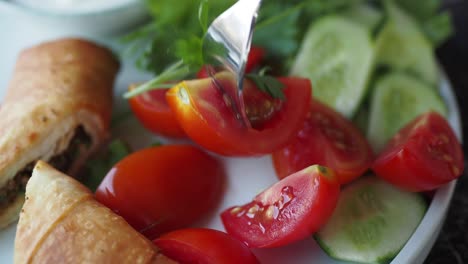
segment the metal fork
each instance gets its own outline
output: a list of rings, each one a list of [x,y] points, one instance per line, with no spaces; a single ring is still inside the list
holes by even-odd
[[[235,75],[237,91],[229,91],[224,87],[218,83],[217,87],[221,89],[223,93],[228,95],[231,99],[233,109],[236,114],[238,119],[242,121],[245,126],[251,126],[246,115],[242,97],[243,91],[243,82],[248,54],[250,50],[253,32],[255,25],[259,8],[262,0],[238,0],[236,3],[216,18],[208,28],[203,44],[203,48],[205,59],[210,65],[219,66],[230,71]],[[212,77],[214,72],[208,71]]]

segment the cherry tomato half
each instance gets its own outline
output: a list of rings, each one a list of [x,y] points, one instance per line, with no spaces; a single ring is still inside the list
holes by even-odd
[[[252,72],[256,67],[260,66],[261,63],[265,56],[265,49],[262,48],[257,46],[252,46],[248,55],[245,71],[247,73]],[[206,68],[206,66],[203,66],[197,74],[197,78],[205,78],[210,77]]]
[[[182,264],[194,264],[198,263],[209,264],[256,264],[260,262],[257,259],[246,245],[225,233],[217,230],[201,228],[189,228],[187,229],[182,229],[170,232],[160,237],[153,241],[161,250],[163,254],[173,259]]]
[[[166,93],[169,89],[155,89],[130,98],[129,103],[132,110],[135,115],[142,124],[146,128],[154,133],[171,137],[186,137],[185,133],[179,125],[167,102],[165,97]]]
[[[283,147],[292,139],[300,128],[307,114],[311,98],[311,84],[308,79],[296,78],[278,78],[285,86],[284,92],[286,100],[272,99],[269,95],[259,91],[251,81],[245,79],[244,86],[244,99],[247,115],[253,124],[253,128],[245,126],[236,116],[223,95],[210,78],[182,82],[169,90],[166,98],[181,125],[188,136],[197,143],[207,149],[220,154],[233,156],[248,155],[258,155],[270,153]],[[234,88],[235,83],[232,75],[223,72],[216,75],[217,81],[225,87]]]
[[[328,220],[337,204],[340,189],[340,185],[332,170],[322,166],[314,165],[293,174],[283,179],[255,197],[253,201],[242,206],[235,206],[224,211],[221,215],[222,221],[227,232],[245,243],[250,247],[255,248],[275,247],[291,243],[304,238],[314,233]]]
[[[288,146],[278,151],[274,152],[272,156],[275,169],[278,176],[281,179],[297,171],[314,164],[318,164],[332,168],[342,184],[348,183],[361,175],[370,168],[373,161],[373,156],[372,151],[366,139],[354,125],[340,114],[329,107],[313,99],[308,116],[303,124],[302,128]]]
[[[392,138],[385,149],[377,158],[372,167],[373,171],[379,176],[391,183],[402,188],[415,192],[432,190],[460,176],[464,168],[464,160],[462,148],[448,122],[439,114],[435,112],[429,112],[418,117],[403,128]]]
[[[222,165],[219,161],[197,148],[187,145],[168,145],[145,149],[135,152],[118,162],[108,173],[96,191],[96,199],[120,215],[132,226],[150,239],[154,238],[164,232],[188,226],[214,208],[220,198],[224,176],[224,170]]]

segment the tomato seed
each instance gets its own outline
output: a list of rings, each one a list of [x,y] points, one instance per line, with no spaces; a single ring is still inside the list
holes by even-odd
[[[450,141],[448,136],[445,134],[440,134],[439,136],[440,140],[444,143],[449,143],[449,141]]]
[[[341,150],[346,150],[347,148],[346,146],[343,142],[337,141],[336,140],[335,145],[336,147]]]
[[[230,210],[231,214],[235,215],[239,213],[242,209],[241,207],[236,207]]]
[[[442,158],[446,161],[451,162],[453,161],[453,158],[450,156],[446,154],[443,154]]]
[[[260,207],[256,204],[250,208],[249,209],[246,215],[246,216],[250,218],[254,218],[255,214],[260,210]]]
[[[279,213],[279,208],[277,207],[278,206],[270,205],[265,212],[265,217],[270,220],[272,219],[276,219],[278,217]]]

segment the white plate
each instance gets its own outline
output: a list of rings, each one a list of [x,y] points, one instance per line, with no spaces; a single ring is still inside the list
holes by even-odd
[[[233,205],[238,205],[248,202],[261,190],[276,182],[276,177],[269,157],[244,159],[240,158],[225,158],[228,177],[228,188],[219,206],[211,219],[207,219],[197,224],[217,229],[224,230],[218,215],[223,209]],[[30,18],[16,19],[13,13],[2,11],[0,7],[0,16],[3,20],[0,24],[0,31],[3,35],[0,53],[0,98],[2,97],[12,73],[17,54],[21,49],[47,39],[54,39],[60,36],[84,36],[116,47],[114,40],[104,40],[78,32],[74,32],[52,29],[35,24]],[[392,263],[405,264],[413,264],[422,263],[430,250],[442,226],[455,186],[455,182],[451,182],[437,191],[422,222],[406,245]],[[253,250],[256,255],[262,263],[298,263],[334,264],[339,263],[328,258],[316,244],[314,239],[310,238],[282,248]],[[116,111],[120,112],[127,107],[119,95],[124,91],[129,83],[144,80],[151,76],[137,72],[130,63],[126,61],[117,80],[116,89]],[[154,139],[151,135],[144,131],[135,120],[131,119],[121,124],[120,128],[132,127],[129,133],[127,129],[116,129],[116,134],[120,134],[130,139],[133,146],[140,146]],[[461,128],[458,107],[450,86],[447,81],[443,81],[440,86],[442,94],[449,107],[449,120],[456,132],[458,137],[461,138]],[[12,263],[13,247],[15,231],[14,225],[0,232],[0,263]],[[11,32],[8,23],[15,25],[15,31]]]

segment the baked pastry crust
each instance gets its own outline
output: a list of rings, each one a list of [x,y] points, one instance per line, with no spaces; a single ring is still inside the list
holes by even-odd
[[[176,263],[160,253],[154,244],[132,228],[125,220],[95,200],[92,193],[76,180],[56,170],[45,162],[38,161],[26,189],[26,201],[21,212],[16,235],[15,244],[14,263],[20,264],[25,263],[160,263]]]
[[[107,49],[85,40],[67,38],[44,43],[23,51],[19,56],[0,111],[0,187],[4,186],[20,172],[26,166],[39,159],[47,161],[66,150],[77,129],[80,125],[91,139],[91,145],[73,161],[66,173],[75,176],[91,153],[95,152],[108,139],[112,104],[113,86],[115,77],[119,68],[119,63],[113,54]],[[0,228],[4,227],[17,219],[17,212],[21,205],[21,195],[9,206],[0,210]]]

